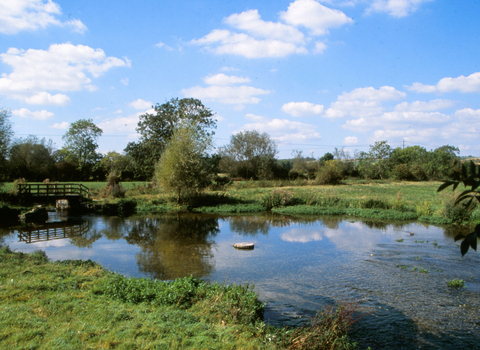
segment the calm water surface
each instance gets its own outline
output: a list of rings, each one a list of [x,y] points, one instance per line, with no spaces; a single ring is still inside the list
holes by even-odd
[[[199,215],[157,216],[121,218],[89,216],[66,222],[66,218],[51,213],[49,225],[32,231],[2,231],[0,240],[16,250],[27,252],[42,249],[53,260],[76,259],[91,259],[123,275],[168,280],[191,275],[210,281],[233,283],[254,283],[261,300],[266,302],[265,321],[275,325],[297,325],[307,322],[320,308],[343,301],[359,302],[358,310],[363,316],[350,336],[363,348],[382,349],[439,349],[480,348],[480,255],[472,250],[463,259],[453,238],[458,232],[458,228],[440,228],[418,224],[367,222],[325,217],[319,218],[294,219],[281,216],[236,216],[226,217]],[[233,244],[239,242],[255,242],[255,249],[247,251],[234,249]],[[463,278],[467,287],[459,289],[449,288],[446,281]]]

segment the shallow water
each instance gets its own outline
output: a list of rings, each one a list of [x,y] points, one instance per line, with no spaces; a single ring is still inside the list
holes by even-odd
[[[321,308],[343,301],[359,303],[358,309],[362,316],[351,336],[361,347],[407,349],[427,348],[436,349],[480,348],[480,280],[478,272],[480,267],[480,255],[472,250],[463,259],[453,238],[458,232],[458,228],[439,228],[417,224],[369,222],[326,217],[297,219],[281,216],[238,216],[224,217],[200,215],[158,216],[121,218],[92,216],[68,222],[62,217],[55,214],[50,217],[50,224],[40,229],[21,232],[3,232],[1,239],[13,249],[26,252],[41,249],[53,260],[76,259],[91,259],[125,276],[146,277],[168,280],[191,275],[210,281],[233,283],[254,283],[261,300],[266,302],[265,321],[275,325],[298,325],[307,322]],[[255,250],[238,250],[232,247],[237,242],[255,242]],[[464,279],[466,287],[458,289],[449,288],[446,282],[453,279]]]

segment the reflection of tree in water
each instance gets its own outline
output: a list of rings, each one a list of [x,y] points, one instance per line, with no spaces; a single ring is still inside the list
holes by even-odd
[[[125,237],[128,243],[138,245],[143,250],[136,256],[139,270],[157,279],[168,280],[192,275],[196,277],[207,276],[214,268],[213,255],[211,251],[212,247],[215,243],[213,239],[219,231],[217,218],[197,215],[182,215],[178,216],[164,216],[152,218],[148,217],[129,219],[131,225],[130,232]]]
[[[444,232],[444,236],[446,236],[452,238],[452,239],[456,237],[457,235],[462,234],[465,236],[469,234],[469,233],[473,231],[473,228],[462,226],[452,225],[448,225],[450,226],[446,226],[443,228]]]
[[[239,234],[243,236],[255,236],[258,234],[267,235],[271,224],[271,220],[263,216],[253,215],[248,216],[233,216],[228,218],[230,226],[230,230]]]

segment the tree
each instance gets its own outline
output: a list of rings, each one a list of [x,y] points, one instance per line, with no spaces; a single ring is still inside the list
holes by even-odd
[[[104,175],[114,174],[123,180],[128,173],[129,164],[128,163],[129,159],[123,154],[114,151],[110,151],[104,155],[99,163],[101,170]]]
[[[256,178],[264,178],[267,173],[265,167],[272,166],[275,164],[275,158],[278,152],[276,142],[266,133],[261,133],[255,130],[236,133],[237,134],[231,136],[230,144],[220,149],[220,154],[222,157],[220,164],[220,170],[232,174],[238,175],[247,178],[253,177]]]
[[[5,180],[6,172],[6,160],[8,152],[11,139],[13,135],[11,124],[9,120],[10,114],[9,110],[5,109],[0,109],[0,181]]]
[[[194,123],[198,133],[206,137],[214,135],[213,129],[216,127],[216,120],[213,119],[214,113],[208,108],[204,106],[200,100],[191,98],[178,99],[174,98],[163,104],[158,104],[154,107],[156,114],[147,113],[139,117],[139,121],[136,130],[140,135],[140,139],[137,143],[133,142],[128,143],[125,149],[126,154],[133,161],[137,178],[149,179],[153,176],[155,165],[159,160],[164,149],[170,140],[176,128],[183,125]]]
[[[359,157],[359,170],[362,175],[367,178],[374,179],[380,178],[383,179],[388,178],[390,168],[389,163],[389,159],[392,153],[391,146],[385,141],[376,141],[374,145],[371,145],[368,153],[364,152],[360,152]]]
[[[104,131],[94,124],[92,119],[81,119],[71,124],[70,128],[62,138],[65,142],[64,147],[65,157],[65,161],[72,162],[76,164],[83,177],[89,177],[94,164],[102,157],[95,151],[98,147],[97,141]]]
[[[20,178],[25,178],[31,181],[41,181],[49,177],[51,177],[55,162],[53,154],[54,152],[54,146],[52,140],[46,141],[45,138],[40,140],[35,136],[30,136],[24,139],[19,139],[13,142],[9,152],[9,165],[11,178],[15,179]]]
[[[211,163],[207,158],[207,152],[212,146],[212,137],[199,131],[198,125],[192,123],[179,126],[175,129],[170,141],[165,148],[155,169],[155,178],[158,184],[166,190],[175,192],[177,197],[177,202],[180,202],[182,194],[191,195],[197,194],[205,188],[210,183],[209,178],[211,171]]]

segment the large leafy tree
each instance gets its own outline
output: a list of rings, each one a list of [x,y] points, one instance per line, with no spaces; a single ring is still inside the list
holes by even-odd
[[[31,181],[41,181],[51,176],[53,171],[55,162],[53,142],[51,140],[47,141],[44,138],[40,140],[35,136],[26,137],[28,138],[15,140],[12,145],[9,152],[9,165],[11,177],[15,179],[21,177]]]
[[[13,134],[11,124],[9,120],[10,114],[9,110],[5,109],[0,109],[0,181],[5,180],[6,170],[6,160],[8,153],[9,147]]]
[[[213,136],[217,121],[213,118],[215,114],[208,108],[204,106],[200,100],[191,98],[184,98],[182,99],[174,98],[169,101],[162,104],[157,104],[154,108],[155,114],[147,113],[140,116],[136,131],[140,134],[140,138],[138,142],[130,142],[124,150],[131,161],[137,178],[149,179],[152,178],[156,164],[160,158],[164,149],[170,140],[176,128],[180,126],[193,123],[198,133],[206,137]]]
[[[220,149],[220,154],[222,158],[220,165],[220,170],[228,173],[237,175],[248,178],[252,177],[257,178],[264,179],[272,176],[275,163],[275,158],[278,152],[276,142],[266,133],[261,133],[256,130],[238,132],[237,134],[231,136],[230,144]]]
[[[207,159],[207,152],[212,146],[212,137],[200,132],[195,123],[177,126],[169,142],[165,148],[158,163],[157,162],[155,173],[155,178],[158,184],[164,189],[175,192],[177,198],[177,202],[179,202],[183,194],[190,195],[195,195],[201,191],[210,183],[209,178],[212,171],[211,163]]]
[[[89,177],[92,169],[96,162],[101,159],[101,155],[96,151],[98,147],[97,141],[104,131],[94,124],[92,119],[81,119],[69,125],[70,127],[63,137],[64,143],[63,152],[65,155],[65,161],[76,164],[83,177]]]

